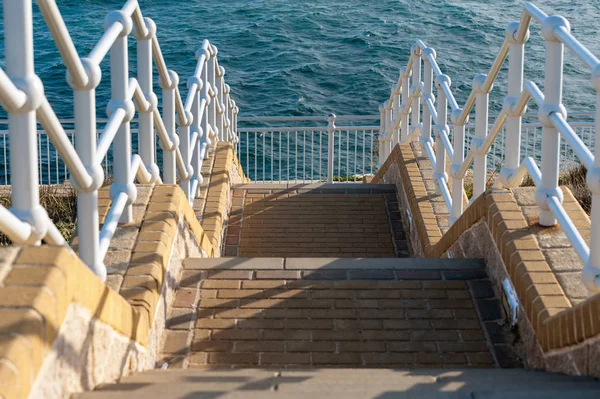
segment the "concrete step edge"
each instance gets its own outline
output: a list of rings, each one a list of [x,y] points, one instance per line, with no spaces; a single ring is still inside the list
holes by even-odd
[[[260,257],[254,258],[232,257],[223,257],[219,258],[188,258],[184,260],[184,269],[214,270],[413,270],[417,271],[426,270],[485,270],[485,262],[481,259],[417,258],[270,258]]]
[[[347,190],[359,193],[369,193],[374,190],[378,193],[389,193],[396,192],[396,186],[392,184],[371,184],[349,183],[338,183],[331,184],[327,183],[317,184],[307,184],[285,183],[281,184],[277,183],[252,183],[248,184],[242,184],[234,186],[234,189],[243,190],[304,190],[308,191],[319,190],[327,191],[332,190]]]

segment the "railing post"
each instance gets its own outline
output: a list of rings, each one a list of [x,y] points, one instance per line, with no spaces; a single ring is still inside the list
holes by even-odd
[[[557,222],[548,205],[548,199],[555,196],[562,202],[563,196],[562,192],[558,186],[560,141],[559,132],[554,126],[550,118],[553,113],[561,113],[566,120],[566,110],[562,104],[563,69],[564,47],[563,43],[554,35],[555,29],[563,27],[570,31],[569,23],[563,18],[558,16],[550,16],[545,19],[542,28],[542,34],[546,43],[545,73],[544,86],[544,104],[540,107],[538,116],[542,126],[542,156],[541,167],[542,181],[536,192],[536,201],[540,208],[540,216],[539,223],[543,226],[552,226]]]
[[[152,40],[156,33],[156,24],[149,18],[144,18],[144,23],[147,29],[147,33],[144,37],[142,32],[134,31],[135,36],[137,40],[137,49],[138,81],[141,89],[150,105],[149,109],[139,109],[139,122],[138,145],[140,155],[146,168],[152,175],[152,183],[157,182],[160,176],[160,171],[155,161],[156,147],[153,113],[157,107],[158,101],[156,94],[153,92],[152,53]]]
[[[225,72],[224,68],[219,66],[216,71],[216,85],[218,89],[217,98],[217,125],[219,132],[220,141],[224,141],[228,142],[227,132],[226,125],[226,116],[224,100],[225,93],[224,92],[224,76]]]
[[[193,170],[193,174],[190,185],[191,188],[195,187],[197,189],[190,192],[190,196],[192,199],[197,197],[199,193],[199,189],[202,182],[201,168],[202,164],[201,153],[201,142],[203,134],[200,116],[200,94],[203,84],[201,80],[194,77],[187,81],[189,86],[193,82],[199,85],[194,97],[192,105],[192,113],[193,121],[190,130],[191,136],[197,135],[196,141],[193,148],[190,149],[191,153],[191,166]]]
[[[104,180],[104,171],[101,165],[102,159],[98,159],[96,154],[97,148],[96,117],[96,95],[95,91],[101,79],[101,71],[98,65],[86,58],[80,60],[84,66],[88,79],[86,85],[78,85],[67,72],[67,81],[73,90],[74,98],[74,106],[75,128],[77,135],[75,146],[77,153],[88,172],[92,174],[93,182],[90,187],[78,187],[74,180],[73,184],[77,191],[77,220],[78,242],[78,255],[87,266],[102,280],[106,279],[107,271],[100,254],[99,239],[98,191]]]
[[[420,128],[420,96],[416,94],[421,90],[419,86],[421,79],[421,48],[415,44],[411,48],[411,52],[413,56],[412,75],[412,84],[410,88],[410,96],[412,99],[412,107],[411,112],[412,116],[411,125],[409,131],[409,135],[411,136],[411,140],[416,141],[418,140],[418,132]]]
[[[390,129],[392,148],[399,143],[400,137],[399,138],[400,131],[399,127],[392,130],[391,127],[396,126],[397,121],[401,120],[400,107],[400,99],[401,101],[400,92],[399,88],[397,84],[394,84],[392,91],[393,93],[392,98],[393,102],[392,107],[392,123]]]
[[[431,133],[432,127],[432,116],[429,107],[426,102],[428,100],[435,101],[433,93],[433,69],[428,57],[431,57],[435,59],[436,55],[435,50],[428,48],[423,50],[424,66],[424,92],[422,96],[423,102],[422,130],[420,136],[420,141],[425,151],[425,145],[432,141]]]
[[[210,119],[212,110],[210,104],[211,104],[210,85],[208,78],[208,70],[210,63],[209,59],[210,57],[210,51],[207,50],[205,61],[205,64],[202,71],[202,78],[203,86],[202,90],[201,101],[205,101],[204,110],[202,114],[201,127],[203,132],[202,141],[202,145],[204,148],[202,156],[204,160],[208,157],[209,149],[212,142],[210,136]]]
[[[235,141],[233,135],[232,127],[233,117],[231,103],[230,90],[230,86],[224,83],[224,94],[225,92],[224,101],[225,106],[224,121],[226,125],[227,134],[226,132],[227,141],[231,142],[231,143],[235,144]],[[234,144],[233,149],[234,147],[234,151],[236,147]]]
[[[446,82],[450,86],[451,82],[449,77],[446,75],[438,75],[435,80],[436,86],[438,90],[437,110],[437,123],[435,127],[436,149],[436,169],[434,175],[434,180],[436,187],[436,194],[441,195],[441,189],[439,185],[440,178],[447,184],[448,178],[446,171],[446,150],[442,136],[442,134],[446,134],[449,130],[447,123],[447,111],[448,103],[446,95],[442,87],[442,83]]]
[[[377,163],[378,167],[381,167],[385,161],[384,144],[383,140],[385,133],[385,105],[381,104],[379,107],[380,117],[380,124],[378,146],[378,158]]]
[[[468,121],[468,116],[462,124],[458,124],[462,109],[457,109],[452,112],[451,117],[454,127],[453,147],[454,155],[453,161],[450,170],[450,174],[452,177],[452,206],[449,219],[449,225],[453,224],[462,215],[464,208],[464,185],[464,177],[457,175],[460,169],[464,160],[465,130],[465,125]]]
[[[176,132],[175,107],[175,90],[179,83],[179,76],[173,71],[169,71],[168,76],[169,82],[164,81],[161,76],[159,82],[160,86],[163,91],[163,121],[168,134],[173,143],[173,149],[169,150],[167,149],[163,150],[163,182],[166,184],[176,184],[176,154],[175,147],[179,146],[179,138]]]
[[[483,86],[488,75],[480,74],[473,79],[473,88],[476,93],[476,98],[475,109],[476,113],[475,118],[475,136],[471,143],[471,147],[478,148],[482,146],[488,133],[489,107],[489,93]],[[480,153],[477,148],[474,160],[473,173],[473,193],[471,201],[473,201],[478,197],[485,192],[486,188],[487,172],[487,153]]]
[[[240,142],[240,138],[238,135],[237,119],[238,119],[239,110],[235,101],[233,100],[232,101],[233,108],[232,109],[233,120],[232,124],[233,134],[235,139],[238,143]]]
[[[528,40],[529,34],[528,30],[522,41],[517,41],[516,37],[520,23],[514,22],[507,26],[505,34],[506,38],[510,44],[509,50],[508,83],[508,91],[507,96],[504,101],[504,107],[512,110],[523,88],[524,58],[524,43]],[[511,111],[506,123],[505,160],[498,180],[503,186],[508,186],[510,178],[519,168],[521,156],[521,135],[522,113],[515,113]]]
[[[207,65],[207,78],[210,85],[210,94],[211,98],[209,114],[209,124],[210,124],[214,134],[214,138],[215,142],[220,141],[220,137],[221,133],[218,126],[217,112],[218,102],[218,93],[219,91],[216,85],[216,61],[217,51],[215,46],[211,46],[211,56],[209,61]]]
[[[588,170],[586,179],[588,187],[592,194],[591,221],[591,230],[590,243],[596,243],[600,242],[600,145],[596,145],[594,152],[594,164],[592,169]],[[591,245],[589,259],[582,271],[582,280],[588,292],[588,297],[600,292],[600,245]],[[595,130],[595,143],[600,143],[600,65],[593,70],[592,77],[592,83],[596,91]]]
[[[124,192],[128,195],[127,203],[121,215],[119,222],[123,224],[131,222],[133,218],[132,213],[132,205],[136,198],[137,192],[131,168],[132,151],[131,140],[130,122],[134,115],[135,108],[133,103],[128,97],[129,86],[128,51],[127,38],[132,29],[132,18],[121,11],[114,11],[107,15],[105,23],[106,28],[116,21],[123,25],[123,29],[114,43],[110,52],[111,80],[111,100],[108,105],[107,112],[109,117],[116,109],[121,108],[127,110],[127,114],[119,128],[113,142],[113,152],[114,182],[111,186],[110,191],[111,199],[115,199],[119,193]]]
[[[386,159],[391,154],[392,144],[392,126],[393,128],[392,105],[389,101],[386,101],[385,120],[386,139],[385,142],[385,153]]]
[[[13,82],[26,96],[25,104],[18,109],[10,109],[8,115],[10,146],[10,159],[12,187],[12,213],[32,226],[33,232],[29,245],[36,243],[46,235],[48,217],[45,210],[39,203],[37,140],[36,109],[40,106],[44,96],[43,85],[35,74],[34,65],[32,19],[32,1],[22,1],[4,0],[5,61],[7,74]]]
[[[334,141],[335,125],[335,121],[336,115],[332,113],[328,115],[328,125],[327,129],[328,135],[328,164],[327,183],[333,183],[334,163]]]
[[[409,97],[409,78],[411,74],[411,70],[405,67],[401,67],[401,77],[402,85],[401,89],[402,93],[401,112],[402,116],[401,127],[401,135],[400,140],[403,144],[408,139],[409,133],[409,114],[410,110]]]
[[[179,148],[183,162],[187,169],[187,178],[180,177],[179,185],[185,194],[188,201],[192,201],[193,197],[191,191],[191,187],[190,183],[194,173],[190,164],[191,156],[190,144],[191,137],[190,130],[190,126],[193,121],[193,116],[191,112],[186,111],[185,119],[186,118],[185,124],[179,126]]]

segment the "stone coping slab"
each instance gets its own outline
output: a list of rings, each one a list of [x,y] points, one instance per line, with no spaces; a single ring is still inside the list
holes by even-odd
[[[363,270],[376,269],[411,270],[481,270],[485,269],[485,263],[479,259],[454,259],[442,258],[438,259],[426,258],[320,258],[285,258],[284,269],[291,270],[324,269],[365,269]]]
[[[276,183],[271,184],[267,183],[253,183],[249,184],[236,185],[234,188],[237,190],[260,190],[264,189],[269,190],[282,190],[286,189],[295,190],[304,190],[308,192],[323,190],[342,190],[363,193],[370,193],[374,191],[380,193],[395,192],[395,186],[391,184],[372,184],[344,183],[332,184],[328,183],[318,184],[307,184],[285,183],[282,184]]]
[[[222,257],[220,258],[189,258],[184,261],[184,269],[190,269],[213,270],[282,270],[284,267],[284,258],[263,258],[259,257],[255,258],[233,257]]]
[[[303,270],[330,269],[347,270],[351,269],[364,270],[378,269],[393,270],[484,270],[486,266],[484,261],[480,259],[418,258],[283,258],[279,257],[271,258],[260,257],[254,258],[223,257],[219,258],[189,258],[184,261],[184,269],[211,270]]]

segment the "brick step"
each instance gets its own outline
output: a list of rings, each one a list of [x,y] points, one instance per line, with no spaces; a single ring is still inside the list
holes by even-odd
[[[441,258],[437,259],[427,258],[335,258],[323,257],[305,258],[259,257],[255,258],[243,257],[224,257],[220,258],[189,258],[184,260],[184,269],[211,270],[345,270],[395,270],[414,271],[413,276],[418,277],[417,271],[429,272],[434,271],[485,270],[485,262],[480,259],[463,259]],[[485,271],[476,275],[485,275]],[[378,272],[377,276],[383,275]]]
[[[291,398],[404,398],[485,399],[500,398],[523,399],[561,399],[565,398],[596,399],[600,394],[600,385],[596,380],[549,373],[523,370],[474,370],[470,369],[444,370],[359,369],[272,370],[239,369],[235,370],[155,370],[137,374],[124,378],[119,384],[103,386],[95,391],[73,396],[78,399],[191,398],[266,398],[270,397]]]
[[[392,184],[371,184],[349,183],[339,183],[329,184],[325,183],[311,184],[300,184],[291,182],[289,183],[253,183],[234,186],[235,190],[249,190],[286,191],[295,190],[301,193],[310,194],[372,194],[395,193],[397,188]]]
[[[224,256],[270,257],[287,256],[305,257],[320,256],[381,258],[386,257],[410,257],[407,237],[403,230],[402,219],[394,185],[379,185],[348,183],[335,184],[248,184],[235,186],[231,216],[229,220],[223,252]]]
[[[169,315],[160,364],[167,363],[175,367],[203,368],[226,367],[437,367],[516,367],[520,365],[512,350],[510,337],[504,337],[501,305],[496,298],[482,261],[474,259],[458,259],[282,258],[230,258],[186,259],[173,306],[173,312]]]

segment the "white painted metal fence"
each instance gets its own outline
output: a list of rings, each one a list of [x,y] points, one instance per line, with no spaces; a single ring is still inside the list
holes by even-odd
[[[289,181],[300,183],[327,181],[327,153],[328,147],[327,116],[319,117],[240,117],[239,136],[237,151],[246,175],[254,182],[276,182]],[[354,116],[336,116],[336,122],[347,126],[336,126],[334,135],[333,180],[356,181],[363,175],[375,173],[377,169],[378,140],[380,129],[378,115]],[[40,184],[60,184],[69,178],[68,169],[44,130],[38,130],[38,169]],[[522,126],[521,152],[525,157],[530,156],[541,166],[541,126],[535,114],[525,114]],[[578,137],[594,152],[594,115],[590,113],[569,113],[570,124]],[[8,154],[10,143],[7,120],[0,120],[0,185],[11,185],[11,175]],[[504,159],[506,132],[503,128],[487,154],[488,165],[494,170]],[[560,167],[563,172],[580,163],[576,154],[564,140],[560,149]],[[105,177],[112,177],[114,173],[112,147],[101,162]],[[138,119],[132,119],[131,125],[132,146],[135,153],[139,147]],[[73,120],[60,120],[70,141],[74,145],[75,140]],[[470,121],[466,126],[465,152],[475,133],[474,125]],[[97,118],[99,137],[107,120]],[[162,169],[162,154],[157,150],[156,163]],[[157,136],[155,149],[160,149],[160,141]],[[305,126],[310,121],[322,126]],[[273,122],[281,122],[286,126],[273,126]],[[259,125],[254,127],[243,126],[248,124]],[[493,121],[498,115],[494,115],[489,117]],[[292,127],[293,121],[301,125]]]
[[[136,197],[135,181],[154,184],[178,182],[190,201],[196,196],[201,179],[201,166],[211,142],[221,140],[237,143],[235,129],[238,110],[224,81],[225,70],[218,64],[216,47],[205,41],[196,53],[197,65],[194,73],[187,81],[187,98],[180,95],[178,74],[168,69],[162,56],[154,21],[143,16],[136,0],[128,0],[121,10],[112,12],[105,19],[105,33],[87,57],[79,57],[55,1],[51,0],[37,0],[39,8],[68,70],[67,80],[74,92],[74,119],[70,122],[77,134],[74,142],[56,116],[44,93],[44,87],[34,71],[32,19],[32,2],[27,0],[3,0],[6,71],[0,69],[0,100],[8,115],[9,153],[13,204],[11,210],[0,207],[0,229],[16,244],[35,244],[43,240],[51,244],[68,245],[39,203],[38,189],[45,150],[47,166],[59,160],[51,157],[50,142],[60,158],[78,192],[77,216],[79,243],[79,256],[102,280],[107,276],[103,261],[117,225],[132,221],[132,204]],[[96,117],[96,90],[101,78],[100,62],[110,53],[111,99],[107,107],[107,119],[99,133],[100,122]],[[99,231],[98,204],[98,191],[105,179],[103,161],[112,147],[113,182],[110,189],[112,204],[103,226]],[[137,79],[129,76],[128,36],[134,36],[137,42]],[[161,116],[153,89],[153,62],[157,67],[163,100]],[[138,112],[138,153],[132,150],[131,120]],[[162,150],[162,175],[156,161],[156,135]],[[38,136],[37,122],[43,127],[46,136]]]
[[[298,183],[329,181],[357,181],[365,174],[373,174],[376,170],[376,159],[377,139],[379,132],[379,116],[336,116],[332,114],[328,116],[290,117],[239,117],[240,124],[238,128],[239,140],[237,153],[246,174],[251,180],[258,182],[271,182],[292,181]],[[286,126],[272,126],[283,122]],[[253,127],[242,125],[255,125]],[[310,124],[317,126],[306,126]]]
[[[505,126],[504,159],[496,187],[513,187],[519,185],[525,175],[529,173],[537,188],[536,200],[540,208],[540,225],[551,226],[558,222],[584,264],[582,280],[591,295],[600,292],[600,155],[598,146],[594,149],[595,155],[567,121],[567,113],[562,101],[564,50],[565,45],[591,72],[591,84],[597,92],[595,123],[595,143],[600,135],[600,61],[592,54],[572,35],[568,21],[561,16],[549,16],[530,2],[523,6],[521,21],[508,25],[504,42],[488,74],[477,75],[474,79],[472,91],[462,109],[453,96],[450,77],[443,73],[436,61],[436,52],[419,40],[413,45],[407,66],[402,68],[398,82],[393,88],[389,99],[380,108],[383,135],[380,141],[380,162],[386,159],[395,144],[412,140],[419,141],[435,169],[434,179],[450,210],[450,223],[456,221],[463,212],[464,176],[473,163],[474,175],[474,199],[486,190],[488,152]],[[570,149],[588,170],[587,182],[592,194],[591,237],[589,247],[562,206],[562,192],[558,187],[560,160],[561,138],[567,143]],[[529,28],[532,21],[541,24],[541,33],[546,45],[543,93],[534,82],[523,82],[525,44],[529,37]],[[523,115],[530,100],[534,102],[539,110],[537,114],[541,127],[541,167],[537,166],[535,159],[522,153],[522,127]],[[508,57],[508,92],[501,112],[488,130],[489,94],[501,68]],[[475,109],[475,134],[465,152],[466,126],[473,106]],[[448,178],[445,168],[447,155],[453,161],[449,172],[453,179],[451,195],[448,186]],[[437,90],[437,99],[434,95],[434,83]]]

